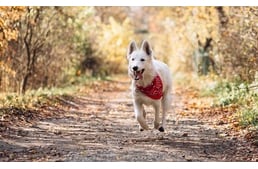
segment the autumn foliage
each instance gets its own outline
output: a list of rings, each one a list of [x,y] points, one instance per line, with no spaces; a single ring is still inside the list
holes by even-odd
[[[257,7],[252,7],[1,7],[0,31],[1,59],[0,90],[24,93],[26,90],[50,87],[73,83],[75,76],[105,76],[118,73],[126,72],[126,61],[125,56],[128,43],[134,39],[140,42],[144,39],[149,39],[154,49],[155,57],[166,62],[174,73],[183,72],[194,72],[199,75],[205,75],[212,73],[231,79],[236,78],[250,82],[254,81],[257,68]]]

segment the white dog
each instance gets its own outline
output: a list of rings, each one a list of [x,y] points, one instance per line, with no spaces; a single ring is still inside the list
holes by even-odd
[[[148,130],[149,128],[146,122],[146,113],[144,109],[143,105],[151,105],[154,107],[155,113],[154,128],[159,130],[160,132],[164,132],[165,125],[166,121],[166,114],[169,108],[171,103],[172,77],[168,66],[164,63],[154,59],[152,49],[147,41],[143,41],[141,48],[142,49],[138,49],[136,44],[133,40],[129,46],[127,54],[127,58],[129,62],[128,71],[129,76],[132,78],[132,88],[133,102],[135,114],[136,118],[140,125],[140,131]],[[159,115],[162,106],[162,121],[161,126]]]

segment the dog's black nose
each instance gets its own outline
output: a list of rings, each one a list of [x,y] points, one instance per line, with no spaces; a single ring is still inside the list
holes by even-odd
[[[135,71],[139,70],[138,69],[138,66],[134,66],[133,69]]]

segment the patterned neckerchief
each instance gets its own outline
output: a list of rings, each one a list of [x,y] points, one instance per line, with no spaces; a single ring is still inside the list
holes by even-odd
[[[151,84],[145,87],[136,85],[137,89],[139,90],[147,96],[151,98],[156,100],[160,99],[163,95],[163,85],[161,79],[159,75],[157,75],[153,80]]]

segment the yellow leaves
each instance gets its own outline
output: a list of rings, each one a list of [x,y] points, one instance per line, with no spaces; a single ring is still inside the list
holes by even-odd
[[[5,23],[3,19],[1,17],[0,20],[0,28],[3,28],[5,25]]]
[[[24,12],[25,11],[25,7],[0,7],[0,44],[1,50],[0,48],[0,53],[4,52],[4,51],[7,47],[7,45],[8,41],[17,39],[18,32],[17,31],[14,27],[14,23],[19,20],[21,16]]]
[[[10,75],[15,76],[16,72],[9,67],[8,65],[1,61],[0,62],[0,70]]]
[[[97,49],[99,53],[103,59],[106,64],[107,67],[109,67],[108,69],[111,73],[115,73],[125,69],[126,67],[126,58],[125,56],[127,47],[130,41],[133,37],[133,28],[132,28],[130,20],[128,18],[126,19],[121,23],[117,21],[112,17],[109,18],[109,23],[107,24],[103,24],[102,27],[101,31],[98,37],[97,36],[98,40]]]
[[[4,33],[5,36],[4,36],[7,41],[14,40],[16,40],[18,36],[18,34],[17,30],[16,30],[9,28],[7,29],[5,29],[3,33]]]

